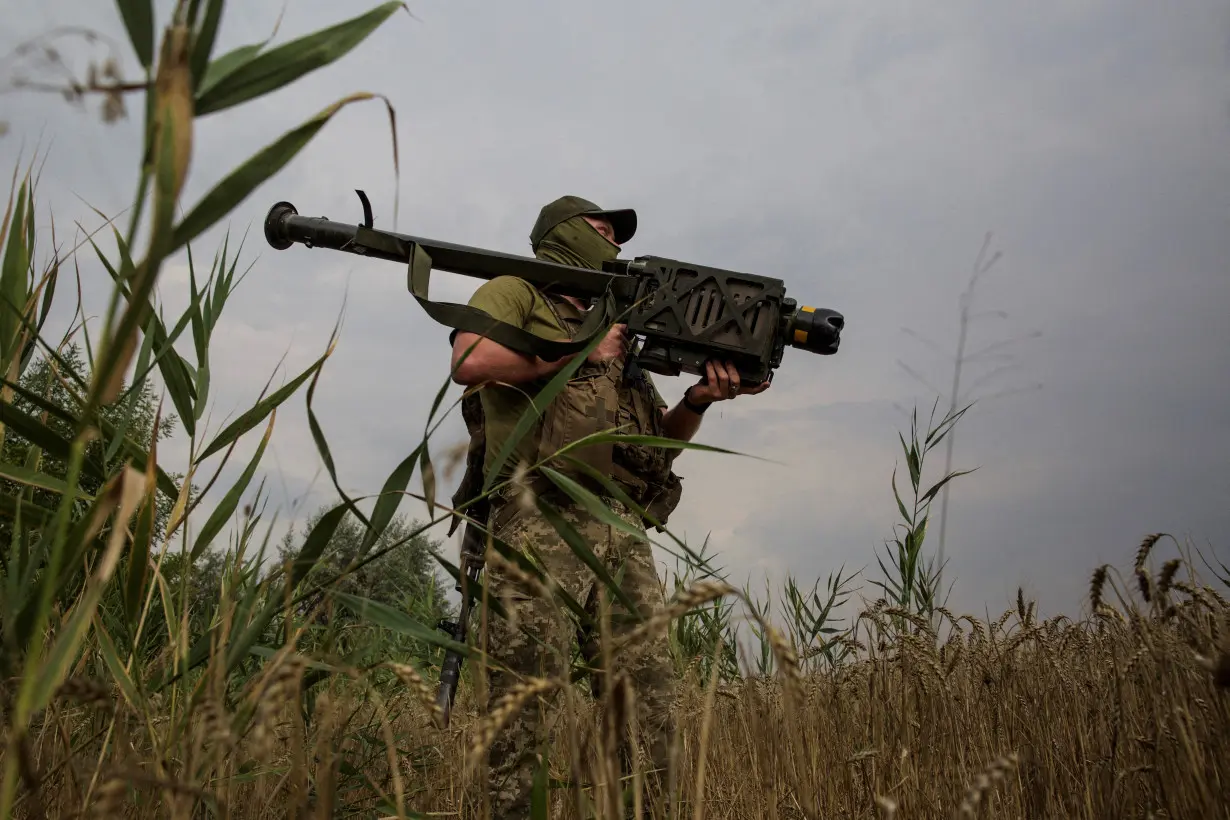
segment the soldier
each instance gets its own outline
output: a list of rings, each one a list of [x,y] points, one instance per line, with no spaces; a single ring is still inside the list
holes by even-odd
[[[625,366],[629,346],[625,325],[615,325],[588,356],[506,463],[499,480],[511,477],[518,466],[535,464],[585,435],[619,426],[624,432],[689,440],[697,433],[703,414],[712,403],[764,391],[768,383],[751,389],[740,386],[737,370],[729,363],[707,362],[707,377],[691,386],[677,405],[668,409],[647,372]],[[486,474],[533,396],[573,357],[551,362],[513,350],[468,332],[454,332],[452,362],[456,383],[484,386],[462,406],[472,433],[470,464],[453,503],[469,498]],[[489,596],[514,602],[517,626],[496,617],[487,620],[487,647],[493,662],[510,671],[489,667],[488,692],[492,704],[524,677],[566,676],[566,654],[542,646],[568,648],[567,618],[553,612],[551,603],[525,594],[492,567],[487,568]],[[634,210],[605,210],[579,197],[565,196],[543,207],[529,237],[537,258],[598,270],[636,233]],[[647,618],[665,605],[648,541],[598,521],[542,477],[529,485],[532,492],[548,500],[585,540],[613,577],[622,572],[621,587]],[[532,543],[551,577],[595,615],[600,581],[533,505],[520,504],[512,488],[492,496],[487,522],[494,535],[515,549]],[[484,283],[468,302],[493,318],[551,340],[573,338],[588,309],[579,299],[546,292],[519,278],[504,275]],[[573,453],[615,480],[631,498],[663,524],[680,499],[681,483],[671,468],[678,450],[611,444]],[[508,723],[489,751],[488,784],[494,816],[506,820],[528,816],[539,729],[539,708],[531,702]],[[665,638],[642,649],[623,666],[633,682],[639,725],[649,739],[649,762],[659,774],[666,774],[675,727],[672,706],[673,668]],[[644,533],[645,522],[614,498],[602,500],[623,519]],[[582,481],[586,476],[557,461],[550,466]],[[539,640],[522,635],[521,628],[533,630]],[[611,600],[612,619],[621,608]],[[464,362],[458,360],[477,341]]]

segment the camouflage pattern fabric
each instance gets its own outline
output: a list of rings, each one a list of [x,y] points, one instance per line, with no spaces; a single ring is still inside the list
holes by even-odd
[[[582,650],[597,645],[596,637],[577,635],[575,617],[563,606],[530,594],[489,562],[486,579],[492,596],[515,608],[515,626],[498,616],[488,619],[486,650],[494,663],[511,671],[488,668],[489,709],[517,683],[528,677],[567,678],[574,640]],[[629,674],[634,690],[642,767],[648,784],[656,777],[665,783],[675,725],[673,708],[674,672],[666,637],[638,645],[634,654],[621,654],[619,668]],[[493,819],[510,820],[529,817],[531,791],[543,729],[539,703],[532,701],[507,723],[488,752],[488,785]],[[648,540],[600,522],[581,509],[552,498],[551,503],[580,534],[645,618],[661,610],[665,603]],[[520,510],[494,534],[511,547],[523,551],[531,543],[543,562],[542,569],[597,619],[600,580],[574,553],[552,525],[535,510]],[[612,498],[604,501],[620,517],[644,533],[641,520]],[[614,637],[633,626],[616,621],[625,611],[608,592]],[[625,772],[631,750],[622,749]],[[596,667],[601,659],[595,656],[588,662]]]
[[[499,669],[488,668],[488,711],[526,678],[568,679],[575,642],[591,667],[599,665],[597,636],[577,635],[575,616],[560,603],[538,597],[503,574],[500,565],[489,563],[485,574],[489,593],[514,610],[512,623],[499,617],[487,618],[485,650]],[[508,478],[519,464],[532,464],[591,432],[627,424],[628,431],[660,435],[660,414],[667,406],[647,372],[630,377],[621,362],[583,363],[519,444],[499,478]],[[565,498],[553,497],[551,503],[589,546],[645,618],[664,607],[663,595],[642,519],[611,498],[604,501],[638,532],[637,536],[602,523]],[[628,674],[632,686],[645,767],[666,775],[674,732],[674,668],[665,636],[620,656],[620,671]],[[532,545],[545,573],[597,620],[602,581],[575,554],[553,526],[533,508],[505,515],[518,500],[493,498],[489,519],[496,536],[516,550]],[[539,703],[532,700],[510,719],[487,752],[487,786],[493,817],[509,820],[528,816],[543,727]],[[498,277],[477,288],[469,304],[502,321],[548,339],[571,338],[586,314],[565,300],[543,292],[515,277]],[[679,497],[679,480],[670,469],[673,453],[620,443],[573,453],[626,487],[637,503],[652,504],[654,518],[663,523]],[[543,209],[531,235],[535,257],[596,270],[620,251],[578,215],[601,213],[592,202],[565,196]],[[484,436],[482,473],[489,473],[494,458],[528,406],[528,399],[547,382],[543,379],[514,386],[485,385],[468,421],[472,436]],[[621,243],[636,231],[634,211],[607,211]],[[609,604],[615,634],[632,627],[621,622],[622,609],[617,598]],[[477,474],[479,447],[474,444],[470,469]],[[622,748],[621,762],[628,770],[629,750]]]
[[[510,478],[520,463],[531,464],[588,433],[621,425],[632,425],[627,431],[660,436],[659,413],[668,406],[648,373],[642,372],[634,384],[626,381],[612,363],[596,364],[583,362],[564,392],[558,395],[520,441],[498,476],[499,480]],[[542,293],[527,281],[515,277],[501,276],[482,284],[471,297],[468,305],[482,310],[496,319],[552,340],[571,338],[585,313],[565,300]],[[546,377],[512,386],[490,383],[479,392],[485,440],[482,472],[488,474],[497,455],[530,404],[530,397],[538,393],[551,379]],[[661,468],[675,452],[652,448],[657,452],[639,458],[657,463],[659,468],[640,477],[661,480]],[[594,414],[599,398],[606,400],[611,416],[607,418]],[[616,449],[621,462],[631,448],[622,445]],[[649,394],[637,404],[636,390]],[[552,440],[541,441],[545,428]],[[563,465],[551,465],[566,473]],[[596,237],[602,237],[586,226]]]

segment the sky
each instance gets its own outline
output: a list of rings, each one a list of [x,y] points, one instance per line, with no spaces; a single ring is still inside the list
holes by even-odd
[[[842,311],[847,322],[840,354],[827,358],[789,349],[770,391],[713,407],[697,440],[757,458],[686,452],[677,463],[686,491],[671,530],[710,551],[735,584],[778,589],[788,573],[807,588],[842,568],[874,600],[881,558],[900,521],[891,481],[909,493],[901,443],[915,406],[924,429],[936,401],[945,408],[958,332],[958,303],[987,235],[999,258],[975,291],[966,352],[1006,343],[964,365],[962,401],[977,400],[955,430],[953,469],[976,471],[953,481],[945,546],[950,609],[994,617],[1012,604],[1019,586],[1046,613],[1082,611],[1090,573],[1104,561],[1127,567],[1144,535],[1165,531],[1230,564],[1230,323],[1230,9],[1220,2],[1193,0],[1171,15],[1160,5],[1090,0],[1012,4],[825,3],[626,0],[620,4],[412,2],[345,58],[257,101],[199,119],[184,202],[187,208],[247,157],[331,103],[359,90],[384,95],[394,108],[400,172],[395,173],[389,115],[380,100],[347,106],[282,170],[193,245],[198,260],[210,258],[225,236],[246,237],[239,266],[252,268],[223,313],[211,348],[212,380],[206,439],[253,403],[269,380],[282,385],[321,355],[340,316],[340,342],[323,370],[313,404],[347,493],[370,495],[422,438],[433,398],[448,376],[447,332],[414,303],[399,266],[300,246],[279,253],[264,243],[260,224],[274,201],[291,200],[302,214],[359,222],[358,188],[370,195],[379,228],[524,255],[538,208],[566,192],[639,213],[641,227],[622,255],[654,254],[782,278],[799,302]],[[8,170],[43,150],[40,227],[53,209],[58,232],[94,228],[131,202],[140,152],[139,117],[104,124],[96,99],[76,108],[54,94],[8,91],[1,98],[0,166]],[[279,413],[260,475],[281,528],[338,499],[310,437],[303,389]],[[84,27],[109,37],[126,78],[138,72],[113,3],[6,1],[0,53],[63,26]],[[272,36],[276,44],[338,22],[366,7],[306,1],[228,6],[216,54]],[[187,264],[182,254],[165,264],[158,291],[170,317],[187,304]],[[109,51],[69,33],[54,43],[77,77]],[[81,256],[83,288],[94,315],[104,310],[108,278],[95,260]],[[463,302],[479,281],[438,273],[432,298]],[[455,409],[432,440],[440,459],[465,433]],[[17,76],[56,80],[47,66],[4,59],[2,84]],[[261,430],[242,441],[215,494],[239,474]],[[692,378],[658,378],[666,400],[676,402]],[[928,453],[924,483],[943,474],[944,447]],[[187,457],[183,436],[161,448],[164,466]],[[934,555],[939,520],[932,520],[925,553]],[[65,293],[59,326],[73,309]]]

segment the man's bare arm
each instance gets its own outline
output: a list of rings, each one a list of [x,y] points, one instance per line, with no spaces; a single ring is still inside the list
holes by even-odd
[[[507,384],[519,384],[555,374],[579,354],[569,354],[556,361],[551,362],[512,350],[489,339],[467,332],[459,332],[454,340],[451,363],[454,382],[467,386],[489,382],[499,382]],[[625,325],[615,325],[588,357],[593,362],[613,360],[624,354],[627,342]],[[459,366],[458,362],[476,339],[478,343]]]
[[[691,410],[681,401],[672,408],[662,410],[662,427],[664,436],[678,440],[690,441],[698,431],[702,423],[703,417]],[[692,394],[694,389],[690,388],[685,395]],[[702,404],[693,397],[694,404]]]
[[[705,382],[692,385],[684,395],[692,404],[703,407],[715,402],[729,400],[738,396],[759,394],[770,387],[768,381],[750,389],[740,384],[738,371],[734,364],[728,362],[718,365],[709,360],[706,364],[707,378]],[[698,431],[702,421],[702,416],[691,410],[681,400],[676,406],[661,414],[664,436],[689,442]]]
[[[518,352],[485,338],[469,332],[459,332],[454,342],[451,361],[455,383],[469,386],[486,382],[500,382],[508,384],[525,383],[557,372],[571,359],[571,355],[552,362]],[[475,341],[479,342],[459,366],[458,363],[467,350]]]

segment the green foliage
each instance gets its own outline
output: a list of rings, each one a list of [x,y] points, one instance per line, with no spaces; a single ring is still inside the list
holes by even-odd
[[[740,678],[736,625],[731,621],[735,611],[733,601],[722,597],[693,608],[670,624],[668,636],[677,671],[681,676],[691,669],[704,680],[712,674],[716,654],[719,679],[726,683]],[[697,551],[698,560],[676,558],[676,570],[668,578],[663,588],[668,598],[681,593],[703,577],[721,574],[711,563],[712,557],[706,556],[707,542]]]
[[[365,39],[399,8],[407,8],[404,2],[387,2],[362,15],[302,37],[268,51],[262,51],[264,43],[243,46],[221,56],[211,64],[197,86],[195,105],[197,116],[205,116],[258,98],[341,58]]]
[[[179,201],[192,165],[195,119],[212,110],[231,109],[327,66],[360,44],[401,4],[390,4],[285,46],[244,56],[212,54],[225,3],[220,0],[180,0],[161,10],[148,0],[119,0],[117,9],[148,82],[99,89],[108,95],[138,92],[145,95],[142,157],[126,236],[109,223],[62,256],[59,242],[36,231],[36,175],[16,172],[0,232],[0,437],[0,581],[0,712],[5,722],[0,816],[10,816],[17,801],[39,814],[41,778],[22,750],[68,679],[111,677],[137,714],[149,715],[158,697],[178,704],[166,723],[147,723],[142,730],[156,747],[179,742],[203,697],[238,698],[262,651],[295,632],[294,614],[283,609],[314,568],[310,549],[332,533],[310,532],[290,574],[259,572],[274,528],[264,517],[256,475],[279,408],[323,366],[333,346],[299,378],[260,401],[204,447],[197,440],[214,379],[209,354],[212,335],[236,286],[236,255],[225,240],[207,274],[199,270],[188,243],[210,229],[294,156],[346,105],[374,96],[360,93],[335,102],[220,179],[195,206]],[[110,277],[110,304],[86,309],[61,343],[42,336],[63,264],[83,274]],[[176,322],[167,323],[154,298],[163,263],[180,250],[187,254],[192,298]],[[255,454],[230,488],[216,486],[239,440],[259,426],[265,427]],[[159,464],[158,445],[180,427],[190,437],[188,462],[172,475]],[[234,727],[241,735],[252,728],[252,710],[239,710]],[[179,776],[192,783],[206,761],[193,761]],[[78,762],[107,757],[83,747]],[[138,226],[149,231],[143,247],[136,241]],[[191,333],[190,354],[177,347]],[[88,242],[87,259],[74,258]],[[105,736],[116,730],[114,712]]]
[[[939,585],[943,567],[937,567],[934,559],[928,561],[922,553],[930,515],[930,505],[937,494],[952,480],[974,470],[948,472],[927,489],[922,489],[922,477],[926,455],[947,436],[970,406],[947,413],[941,421],[935,422],[933,409],[929,430],[920,442],[916,410],[911,418],[911,437],[908,443],[900,436],[913,495],[912,505],[907,507],[897,488],[897,471],[894,470],[892,483],[895,501],[904,523],[894,526],[901,534],[891,541],[886,553],[892,569],[886,566],[883,559],[877,558],[885,580],[872,582],[884,591],[888,603],[893,608],[931,618],[937,606],[941,606]]]
[[[11,401],[12,410],[37,418],[51,431],[67,441],[74,435],[70,420],[82,411],[83,399],[76,385],[89,380],[89,372],[78,344],[72,343],[54,357],[47,355],[37,356],[22,374],[18,383],[20,388]],[[14,430],[4,438],[0,464],[6,467],[33,465],[25,473],[0,477],[0,492],[18,497],[29,490],[27,500],[44,507],[53,507],[66,488],[68,464],[56,455],[39,452],[35,445]],[[160,416],[152,384],[145,380],[138,389],[127,391],[121,401],[101,409],[100,415],[133,441],[148,449],[153,440],[156,418],[158,422],[157,441],[166,440],[174,434],[178,422],[174,415]],[[101,438],[87,443],[86,457],[97,460],[103,467],[104,474],[114,474],[123,464],[116,449],[105,449]],[[165,531],[174,498],[160,492],[155,521],[154,538],[157,543]],[[94,498],[103,486],[104,478],[90,474],[79,479],[78,490],[85,498]],[[8,522],[0,520],[0,538],[7,542],[13,534]],[[50,486],[36,486],[33,478],[41,473],[40,483],[46,484],[48,476],[57,480]],[[63,412],[55,413],[45,409],[48,403]],[[85,508],[83,500],[77,504],[77,514]],[[35,397],[43,401],[35,405]]]
[[[441,544],[422,534],[423,522],[399,516],[390,521],[372,547],[379,557],[360,566],[369,530],[351,513],[342,515],[328,542],[302,581],[307,588],[319,590],[297,603],[298,615],[312,619],[313,632],[305,638],[304,648],[325,648],[327,639],[339,642],[331,648],[345,655],[349,663],[369,666],[389,657],[412,658],[428,664],[437,657],[436,648],[423,640],[400,640],[395,633],[368,634],[352,602],[363,600],[407,614],[418,624],[431,625],[454,613],[437,562]],[[278,548],[279,565],[291,561],[301,553],[306,539],[331,509],[323,506],[308,518],[298,539],[289,531]],[[323,607],[344,597],[351,606]],[[338,579],[328,584],[328,593],[322,588],[329,579]]]

